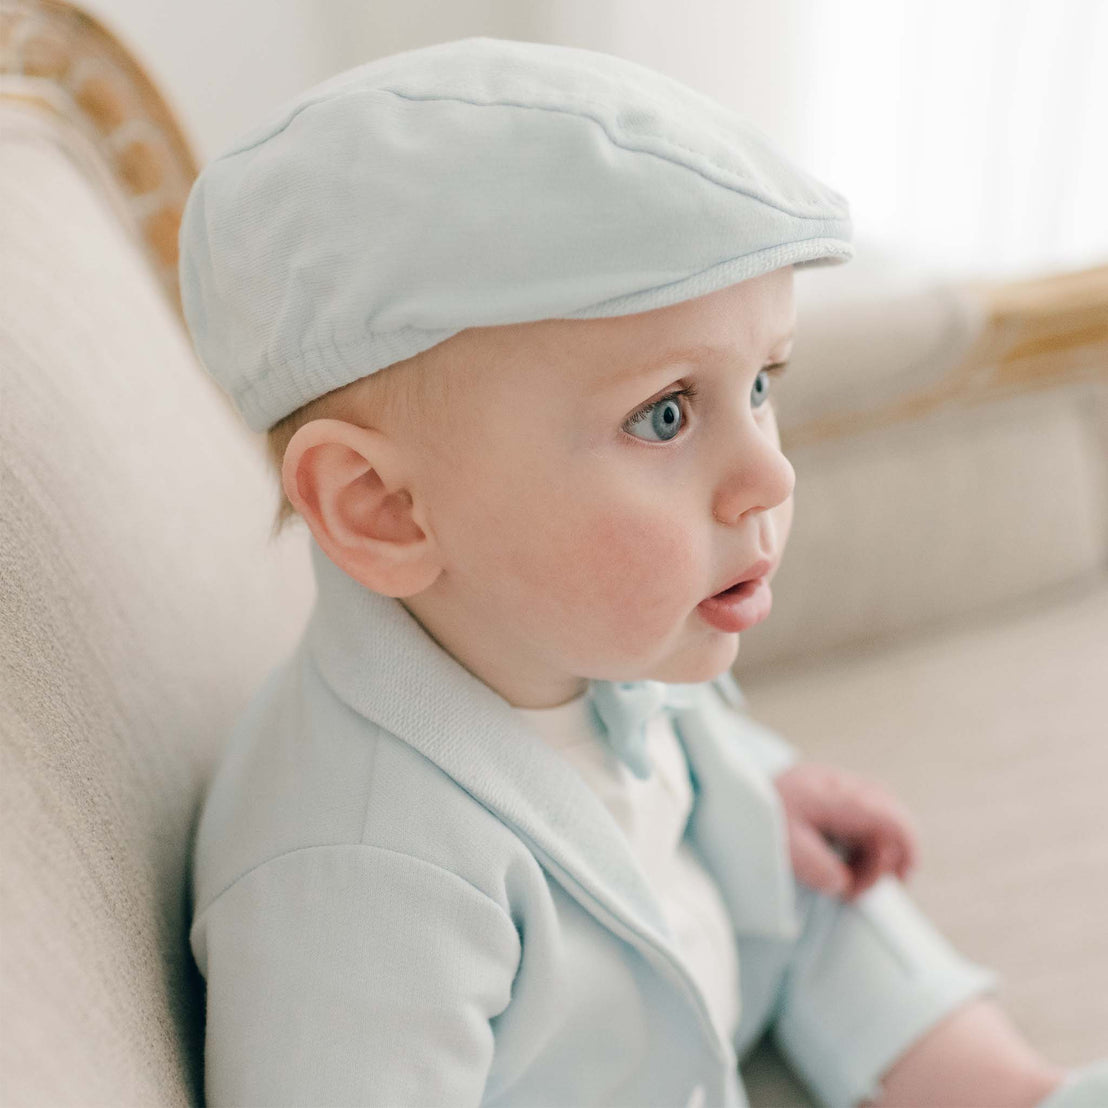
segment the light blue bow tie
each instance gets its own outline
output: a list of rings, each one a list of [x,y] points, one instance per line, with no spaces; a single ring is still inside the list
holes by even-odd
[[[585,696],[592,709],[598,732],[616,755],[640,779],[649,778],[652,766],[646,749],[647,725],[651,718],[668,705],[671,699],[669,688],[666,683],[647,680],[635,682],[611,682],[600,680],[592,680]]]

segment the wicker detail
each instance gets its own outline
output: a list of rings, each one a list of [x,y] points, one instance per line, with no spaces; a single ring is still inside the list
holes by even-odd
[[[1026,391],[1084,380],[1108,382],[1108,265],[1079,271],[1014,282],[967,282],[966,287],[985,304],[985,325],[970,351],[943,380],[879,408],[866,411],[849,411],[815,419],[782,432],[784,448],[832,439],[915,419],[944,407],[981,403]]]
[[[76,128],[91,145],[117,185],[133,228],[179,314],[181,310],[177,276],[177,235],[185,200],[198,171],[196,159],[170,107],[129,50],[102,23],[63,0],[6,0],[0,20],[0,97],[51,112]]]

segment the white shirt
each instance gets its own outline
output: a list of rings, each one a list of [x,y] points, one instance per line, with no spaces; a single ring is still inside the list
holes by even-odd
[[[666,712],[660,712],[648,722],[647,747],[653,771],[647,780],[638,779],[595,732],[588,700],[584,694],[564,704],[550,709],[515,709],[525,722],[574,766],[614,817],[656,893],[677,944],[702,991],[715,1024],[725,1040],[732,1042],[740,1012],[738,957],[733,926],[718,887],[685,837],[693,796],[686,757]]]

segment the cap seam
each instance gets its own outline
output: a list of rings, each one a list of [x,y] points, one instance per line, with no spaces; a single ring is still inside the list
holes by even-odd
[[[737,184],[716,179],[684,160],[620,141],[610,131],[606,121],[592,114],[546,105],[537,105],[508,100],[476,101],[459,96],[439,95],[422,96],[393,89],[379,88],[355,89],[315,99],[298,106],[280,126],[260,137],[254,142],[221,155],[216,161],[228,160],[240,154],[248,153],[283,133],[299,115],[310,108],[350,97],[379,93],[385,93],[410,102],[444,102],[461,103],[476,107],[511,107],[542,111],[588,119],[600,127],[613,145],[629,152],[650,155],[685,169],[718,186],[740,194],[790,216],[804,220],[827,220],[828,214],[808,214],[776,203]],[[735,181],[737,176],[704,153],[662,137],[653,140],[664,146],[683,151],[702,159],[719,173]],[[566,97],[571,103],[595,109],[603,108],[597,102],[576,97]],[[846,218],[849,208],[828,202],[828,208]]]
[[[478,101],[458,96],[427,95],[423,96],[404,93],[394,89],[380,89],[404,99],[415,102],[441,101],[463,103],[478,107],[515,107],[587,118],[599,125],[613,145],[630,152],[651,155],[686,169],[712,183],[745,196],[798,219],[826,219],[828,214],[806,215],[794,209],[784,207],[740,186],[714,179],[686,162],[652,150],[618,141],[609,129],[606,120],[587,113],[570,111],[556,106],[531,104],[508,100]],[[660,136],[651,136],[653,140],[664,146],[683,151],[702,159],[721,174],[736,180],[736,174],[700,151]],[[567,101],[590,108],[603,109],[604,105],[579,97],[565,97]],[[844,210],[829,203],[827,205],[837,211]]]

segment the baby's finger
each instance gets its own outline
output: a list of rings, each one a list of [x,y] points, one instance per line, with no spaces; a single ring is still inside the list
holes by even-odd
[[[819,833],[809,825],[798,821],[788,821],[790,853],[794,872],[798,880],[812,888],[829,895],[844,895],[853,883],[853,877],[848,867],[831,848]]]
[[[888,849],[894,857],[905,856],[907,868],[914,864],[916,852],[916,836],[911,817],[899,802],[882,788],[866,782],[851,782],[836,798],[832,793],[812,820],[822,831],[847,842],[856,850],[868,853],[878,848]],[[890,870],[896,864],[890,861]]]
[[[900,876],[902,880],[906,878],[907,874],[917,866],[919,852],[918,835],[910,816],[905,824],[904,845],[904,852],[905,856]]]
[[[876,847],[882,852],[882,873],[894,874],[902,881],[914,862],[915,846],[911,831],[906,825],[895,829],[885,828],[875,834]]]
[[[894,846],[873,839],[856,848],[851,859],[852,883],[845,898],[853,899],[870,889],[882,875],[894,872],[898,854]]]
[[[901,846],[895,866],[896,875],[901,882],[906,881],[909,874],[916,865],[916,845],[910,836]]]
[[[918,848],[914,830],[910,823],[905,825],[900,833],[886,837],[878,837],[878,845],[889,852],[889,861],[884,871],[894,875],[902,882],[906,880],[917,864]]]
[[[914,835],[911,818],[902,804],[882,785],[863,778],[829,775],[820,790],[809,798],[809,814],[813,822],[825,832],[855,842],[874,835],[911,839]]]
[[[851,876],[850,889],[847,894],[847,899],[852,900],[869,889],[880,876],[887,871],[892,860],[887,848],[883,847],[875,838],[860,843],[856,843],[850,857],[850,872]]]

